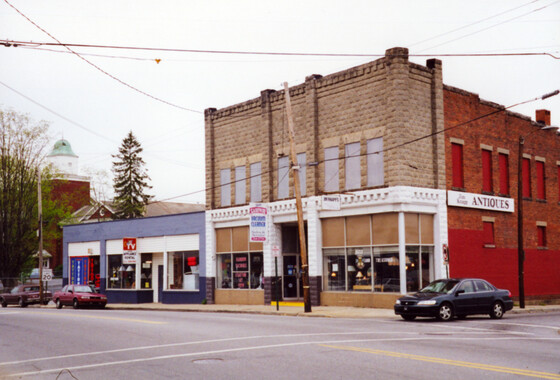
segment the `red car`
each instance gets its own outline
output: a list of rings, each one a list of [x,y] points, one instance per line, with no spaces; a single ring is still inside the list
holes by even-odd
[[[25,307],[30,304],[36,304],[40,303],[39,285],[31,284],[20,285],[13,288],[10,293],[6,293],[0,294],[0,303],[3,307],[7,307],[9,304],[18,305],[21,307]],[[46,306],[52,297],[52,293],[49,291],[43,291],[43,302]]]
[[[63,305],[73,306],[75,310],[81,306],[96,306],[103,309],[107,303],[107,298],[105,295],[97,293],[88,285],[66,285],[59,291],[55,292],[52,299],[55,303],[57,308],[61,309]]]

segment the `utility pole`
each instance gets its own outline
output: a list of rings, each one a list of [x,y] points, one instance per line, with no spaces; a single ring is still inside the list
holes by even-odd
[[[39,278],[40,282],[39,286],[40,300],[40,305],[43,305],[44,298],[43,289],[43,282],[42,278],[43,270],[43,245],[42,222],[42,202],[41,179],[41,169],[42,168],[38,167],[38,223],[39,245],[39,253],[38,257],[39,257],[38,263],[39,269]]]
[[[299,173],[300,168],[297,161],[297,157],[295,145],[295,136],[293,118],[288,83],[284,82],[285,97],[286,103],[286,108],[289,130],[290,147],[291,167],[293,171],[294,184],[296,199],[296,204],[299,234],[302,276],[303,285],[304,307],[305,312],[311,312],[311,303],[309,281],[309,272],[305,233],[303,215],[301,196]]]

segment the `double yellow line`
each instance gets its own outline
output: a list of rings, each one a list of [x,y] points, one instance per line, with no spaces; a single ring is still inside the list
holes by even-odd
[[[513,374],[544,379],[551,379],[560,380],[560,375],[552,373],[543,372],[506,367],[460,361],[441,358],[395,352],[347,346],[338,346],[321,344],[321,346],[335,349],[360,352],[406,359],[413,360],[463,367],[483,370],[511,374]]]

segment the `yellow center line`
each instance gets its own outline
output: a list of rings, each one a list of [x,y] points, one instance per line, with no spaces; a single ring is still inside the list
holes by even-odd
[[[552,373],[543,372],[514,368],[491,365],[485,364],[460,361],[441,358],[424,356],[380,350],[346,346],[338,346],[321,344],[321,346],[337,349],[367,353],[421,361],[462,367],[471,368],[504,373],[520,375],[531,377],[536,377],[546,379],[560,380],[560,375]]]
[[[106,316],[99,316],[83,314],[74,314],[60,313],[56,313],[56,316],[67,317],[87,318],[94,319],[109,320],[120,321],[140,323],[149,324],[153,324],[158,325],[167,324],[167,322],[162,322],[146,320],[139,319],[125,318]],[[55,313],[47,312],[36,312],[35,314],[51,315],[55,315]]]

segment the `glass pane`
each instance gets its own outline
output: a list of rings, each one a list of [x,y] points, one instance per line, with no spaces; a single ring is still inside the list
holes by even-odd
[[[330,291],[346,291],[346,272],[345,268],[346,262],[343,249],[330,249],[324,251],[325,258],[324,275],[326,279],[326,289]]]
[[[339,191],[339,158],[338,146],[327,148],[324,151],[325,157],[324,168],[325,166],[324,191],[327,192]]]
[[[231,254],[220,254],[217,258],[217,263],[218,267],[217,274],[217,288],[232,288],[232,271],[231,258]]]
[[[428,247],[422,246],[421,267],[421,282],[420,287],[421,289],[426,286],[431,282],[435,280],[434,269],[434,264],[433,266],[434,258],[434,247]]]
[[[278,199],[283,199],[289,197],[289,158],[286,156],[278,158]]]
[[[384,183],[383,148],[383,138],[376,138],[367,141],[367,186],[371,187],[374,186],[382,186]]]
[[[420,270],[419,251],[419,247],[415,246],[416,247],[406,246],[406,268],[407,288],[407,292],[415,292],[420,290]]]
[[[263,253],[251,253],[250,256],[251,260],[250,271],[251,274],[250,279],[250,283],[251,289],[264,289],[263,278]]]
[[[360,142],[345,145],[345,185],[347,190],[356,189],[361,188],[360,155]]]
[[[221,206],[231,206],[231,176],[230,169],[223,169],[220,171],[221,199]]]
[[[372,279],[373,275],[371,261],[371,248],[353,248],[348,250],[347,272],[348,280],[348,290],[357,291],[372,291]]]
[[[240,166],[235,168],[235,204],[246,204],[246,170],[245,166]]]
[[[168,253],[168,278],[167,282],[168,286],[168,289],[183,289],[183,273],[182,269],[183,265],[183,253],[181,252]]]
[[[141,255],[141,283],[140,288],[147,289],[152,288],[152,253],[145,253]]]
[[[122,265],[122,255],[109,255],[107,260],[108,262],[108,281],[107,288],[122,288],[123,286],[122,271],[120,270]]]
[[[250,165],[250,173],[251,177],[250,182],[250,198],[251,202],[262,202],[261,179],[261,163],[257,162]]]
[[[233,257],[234,261],[233,276],[233,289],[249,289],[249,269],[248,254],[234,254]]]
[[[399,256],[398,247],[381,247],[379,248],[374,248],[374,290],[381,292],[400,292]]]

